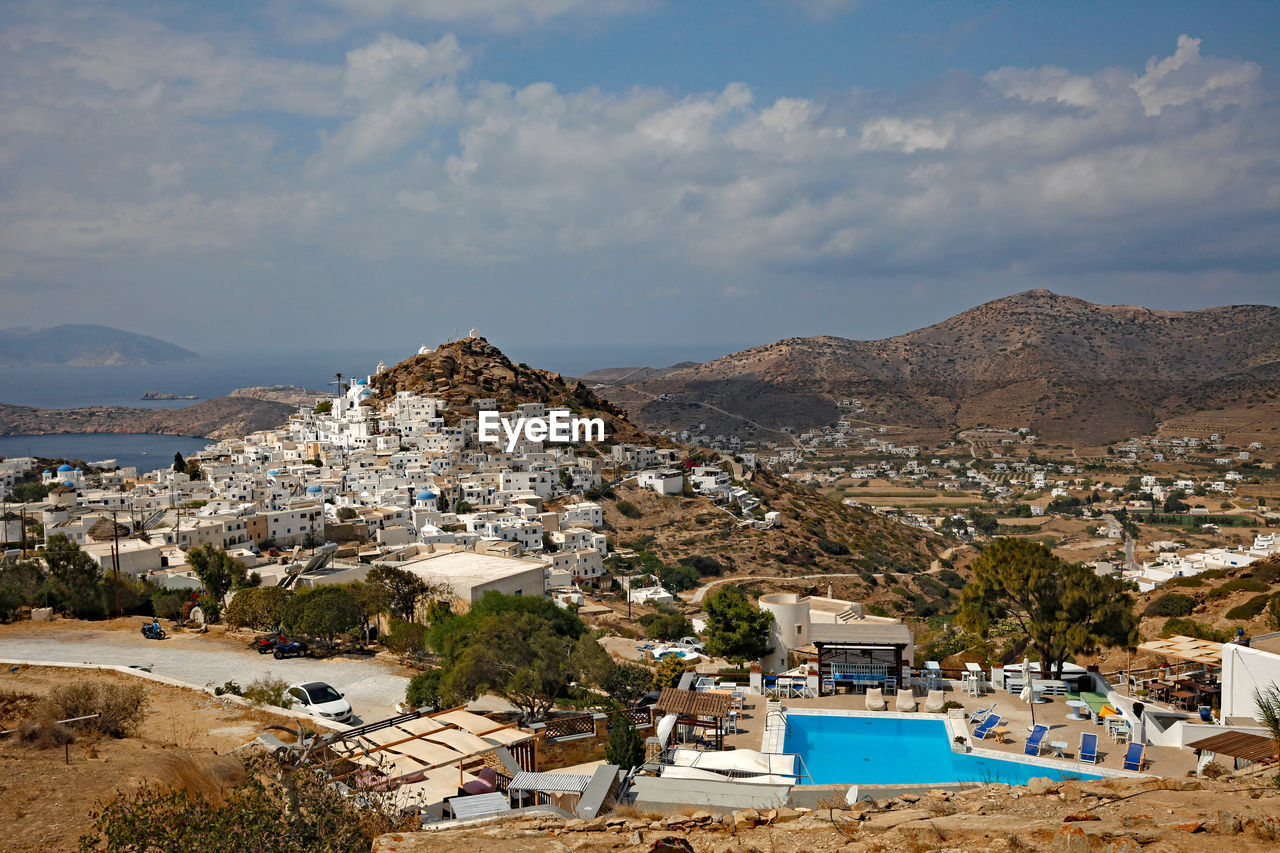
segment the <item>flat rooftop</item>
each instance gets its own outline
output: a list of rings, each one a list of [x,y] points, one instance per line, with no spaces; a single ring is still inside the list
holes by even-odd
[[[541,572],[547,567],[545,563],[530,560],[464,551],[458,551],[436,555],[432,555],[398,564],[399,568],[419,574],[466,584],[472,587],[533,570]]]

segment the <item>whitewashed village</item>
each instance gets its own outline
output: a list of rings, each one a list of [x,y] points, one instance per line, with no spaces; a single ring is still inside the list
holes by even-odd
[[[848,478],[981,492],[1006,502],[1038,489],[1046,499],[1018,514],[1031,520],[1066,515],[1123,558],[1079,563],[1099,592],[1128,602],[1074,648],[1087,654],[1114,644],[1126,654],[1081,665],[1061,641],[1054,659],[1032,638],[1018,660],[980,652],[983,642],[952,627],[936,632],[878,604],[836,596],[830,583],[804,592],[740,587],[713,577],[671,589],[608,520],[623,507],[616,490],[630,488],[679,513],[714,512],[754,537],[788,538],[781,500],[752,487],[753,454],[691,452],[687,446],[610,441],[602,420],[536,401],[501,407],[496,397],[454,401],[404,390],[376,399],[383,364],[367,376],[348,379],[274,429],[211,444],[199,453],[148,472],[96,463],[92,473],[66,463],[38,473],[46,500],[6,506],[7,560],[39,555],[52,539],[89,557],[103,578],[126,577],[187,602],[154,622],[165,642],[204,643],[248,600],[408,577],[416,590],[407,608],[367,615],[347,640],[288,632],[283,624],[242,623],[238,634],[282,669],[311,663],[286,658],[341,654],[345,643],[377,655],[346,666],[349,681],[381,658],[439,673],[421,641],[407,658],[396,634],[431,612],[516,614],[515,599],[547,600],[583,628],[595,663],[571,663],[563,684],[531,688],[480,678],[473,696],[434,687],[379,702],[343,698],[350,685],[299,681],[273,700],[243,699],[233,681],[203,687],[223,701],[270,708],[304,724],[291,739],[266,730],[255,739],[285,764],[314,766],[346,796],[376,796],[377,808],[424,836],[386,850],[432,849],[431,834],[498,825],[558,836],[605,834],[646,850],[670,833],[714,839],[760,830],[794,832],[795,849],[825,849],[833,826],[846,839],[978,838],[991,827],[973,818],[992,797],[1030,797],[1063,814],[1166,788],[1162,778],[1195,795],[1169,809],[1189,828],[1261,841],[1270,830],[1208,791],[1263,782],[1273,770],[1274,749],[1257,698],[1280,678],[1280,631],[1140,639],[1126,589],[1149,594],[1207,574],[1249,592],[1267,588],[1248,569],[1258,563],[1275,576],[1280,546],[1271,532],[1236,547],[1193,548],[1157,541],[1137,560],[1130,532],[1116,517],[1197,492],[1230,497],[1235,476],[1212,480],[1137,478],[1146,506],[1118,486],[1074,514],[1072,496],[1090,488],[1069,464],[919,459],[918,448],[852,469],[799,467],[787,451],[759,462],[809,486]],[[839,505],[957,551],[998,552],[997,530],[973,515],[912,512],[845,497]],[[1123,837],[1132,823],[1079,828],[1053,815],[1037,832],[1059,846]],[[211,600],[202,562],[216,552],[247,579]],[[852,767],[845,758],[907,736],[910,760]],[[30,473],[35,459],[0,462],[7,487]],[[63,621],[52,608],[33,607],[23,615],[33,624]],[[151,665],[116,666],[164,682]],[[569,690],[583,711],[556,705],[561,690]],[[577,662],[582,648],[567,640],[558,654]],[[1006,620],[1013,603],[989,611]],[[200,682],[194,671],[172,683]]]

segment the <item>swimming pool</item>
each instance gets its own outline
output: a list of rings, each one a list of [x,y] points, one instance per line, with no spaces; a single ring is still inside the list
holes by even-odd
[[[962,782],[1023,784],[1034,777],[1098,779],[1099,775],[1017,761],[952,752],[945,722],[939,719],[803,714],[788,712],[783,752],[800,754],[814,784],[932,784]]]

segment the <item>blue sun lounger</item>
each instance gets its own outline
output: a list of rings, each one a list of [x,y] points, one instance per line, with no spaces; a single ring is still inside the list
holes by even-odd
[[[1125,755],[1123,766],[1124,770],[1140,771],[1144,760],[1144,756],[1145,744],[1138,742],[1131,742],[1129,745]]]
[[[991,714],[973,731],[973,737],[977,739],[985,739],[991,734],[991,730],[1000,725],[1001,719],[1000,715]]]
[[[1081,738],[1080,745],[1077,756],[1077,761],[1085,763],[1096,764],[1098,759],[1097,755],[1098,737],[1096,733],[1082,733]]]
[[[1043,725],[1036,725],[1027,740],[1024,749],[1026,755],[1038,756],[1045,746],[1044,739],[1048,731],[1048,727]]]

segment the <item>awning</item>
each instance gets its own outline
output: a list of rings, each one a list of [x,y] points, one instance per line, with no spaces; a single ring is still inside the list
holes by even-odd
[[[573,774],[549,772],[533,772],[523,771],[516,774],[508,786],[508,791],[534,791],[550,793],[582,793],[590,783],[592,774]]]
[[[511,811],[511,805],[503,794],[492,793],[449,798],[448,802],[456,819],[463,820],[481,818]]]
[[[1143,651],[1173,658],[1217,666],[1222,666],[1223,644],[1180,635],[1169,638],[1153,640],[1143,643],[1137,647],[1138,651]]]
[[[1200,750],[1256,762],[1266,762],[1274,759],[1276,754],[1275,745],[1269,737],[1247,732],[1227,732],[1186,744],[1188,748]]]
[[[732,700],[731,695],[683,690],[676,688],[663,688],[654,709],[657,714],[673,713],[683,716],[710,717],[724,719],[729,716]]]

